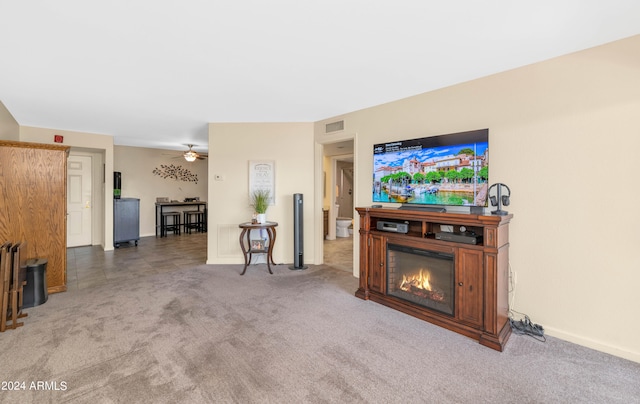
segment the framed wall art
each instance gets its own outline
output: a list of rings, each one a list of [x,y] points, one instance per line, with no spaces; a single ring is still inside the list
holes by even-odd
[[[249,195],[252,195],[256,191],[261,190],[265,190],[269,191],[269,205],[275,205],[275,197],[276,193],[275,186],[275,161],[271,160],[268,161],[264,160],[258,161],[249,161]]]

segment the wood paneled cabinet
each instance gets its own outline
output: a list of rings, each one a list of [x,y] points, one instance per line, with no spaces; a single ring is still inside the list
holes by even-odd
[[[456,316],[460,322],[468,323],[473,326],[483,326],[483,320],[484,297],[483,276],[483,251],[458,248],[456,252],[456,288],[458,289],[456,295]]]
[[[66,264],[67,159],[69,147],[65,146],[11,141],[0,141],[0,242],[9,241],[14,243],[23,242],[21,261],[33,258],[42,258],[47,260],[46,274],[48,293],[67,291]]]
[[[509,338],[511,330],[508,320],[508,225],[512,216],[488,216],[454,213],[426,212],[378,208],[356,208],[360,216],[360,276],[359,287],[355,294],[361,298],[374,301],[478,340],[482,344],[501,351]],[[408,248],[445,254],[453,258],[453,284],[449,283],[454,291],[453,308],[449,313],[426,307],[409,300],[400,298],[392,290],[389,281],[399,265],[393,261],[388,248],[389,244]],[[483,236],[474,245],[461,241],[439,239],[437,235],[442,225],[451,228],[455,234],[462,234],[461,229]],[[403,231],[387,230],[387,223],[402,223]]]
[[[368,280],[370,289],[376,292],[382,293],[384,294],[386,289],[385,268],[386,246],[386,242],[385,238],[378,235],[371,235],[369,238],[369,245],[370,265],[371,269]]]

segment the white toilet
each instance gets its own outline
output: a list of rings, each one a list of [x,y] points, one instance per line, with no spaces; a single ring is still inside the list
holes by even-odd
[[[337,217],[336,220],[336,237],[348,237],[350,236],[349,231],[349,227],[352,223],[352,219],[351,218],[343,217]]]

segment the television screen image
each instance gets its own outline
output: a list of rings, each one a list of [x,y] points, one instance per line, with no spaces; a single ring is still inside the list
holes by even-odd
[[[486,206],[488,185],[488,129],[478,130],[378,144],[374,145],[373,190],[373,202],[393,202],[412,205],[473,206]]]

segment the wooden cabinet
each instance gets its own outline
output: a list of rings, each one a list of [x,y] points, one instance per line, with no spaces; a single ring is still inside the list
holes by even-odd
[[[489,216],[455,213],[425,212],[420,211],[376,208],[356,208],[360,216],[360,274],[359,287],[355,294],[360,298],[377,302],[475,339],[485,346],[501,351],[509,338],[511,330],[508,320],[508,225],[513,215],[501,216]],[[387,293],[389,286],[387,282],[388,270],[395,267],[386,248],[390,244],[454,255],[453,275],[454,303],[455,309],[448,313],[431,309]],[[456,234],[461,234],[463,230],[480,236],[474,242],[458,240],[447,241],[436,235],[441,231],[441,226],[445,226]],[[396,231],[386,223],[402,223],[402,231]],[[378,229],[378,221],[385,224]]]
[[[457,319],[462,322],[477,326],[483,326],[483,303],[484,299],[483,276],[483,252],[480,250],[473,250],[462,248],[458,248],[456,252],[456,284],[457,290],[456,297]]]
[[[23,242],[21,259],[40,258],[47,259],[46,278],[49,293],[65,291],[67,287],[66,268],[66,202],[67,180],[66,176],[67,158],[69,147],[65,146],[9,141],[0,141],[0,241]]]
[[[386,242],[385,238],[378,235],[371,235],[369,240],[370,240],[369,254],[371,255],[371,269],[369,272],[369,286],[371,290],[381,293],[385,293],[386,287],[385,270]]]

